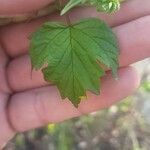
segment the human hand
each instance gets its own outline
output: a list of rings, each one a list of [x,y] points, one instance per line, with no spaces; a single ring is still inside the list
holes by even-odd
[[[133,93],[139,84],[139,78],[135,70],[131,67],[129,65],[150,56],[150,0],[130,0],[122,5],[122,9],[118,13],[111,15],[97,13],[93,8],[79,8],[72,11],[69,17],[74,21],[84,17],[96,17],[104,19],[113,29],[119,40],[119,45],[121,52],[119,60],[120,60],[119,78],[118,82],[112,78],[109,70],[107,74],[102,80],[102,88],[101,95],[98,96],[88,93],[88,100],[81,102],[78,109],[77,109],[67,100],[62,101],[55,86],[48,86],[44,80],[40,71],[33,71],[31,80],[31,66],[29,57],[27,54],[29,43],[28,37],[41,23],[47,20],[63,20],[56,14],[27,23],[23,23],[1,27],[0,32],[0,106],[0,147],[1,147],[18,132],[22,132],[45,125],[50,122],[51,123],[61,122],[61,121],[102,109],[108,107],[116,102]],[[0,15],[12,15],[30,12],[48,4],[50,0],[39,0],[41,1],[33,0],[28,1],[12,0],[0,0]]]

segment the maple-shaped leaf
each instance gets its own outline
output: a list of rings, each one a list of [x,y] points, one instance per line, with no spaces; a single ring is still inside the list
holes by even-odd
[[[108,67],[112,69],[114,75],[116,74],[118,66],[118,57],[119,51],[117,45],[116,37],[112,31],[104,22],[98,19],[92,18],[83,20],[73,25],[67,26],[60,23],[48,22],[43,25],[39,30],[32,34],[32,37],[30,51],[29,53],[31,58],[33,68],[38,69],[42,69],[44,76],[45,80],[49,82],[53,82],[58,88],[60,92],[63,99],[68,98],[76,107],[80,103],[81,99],[86,96],[86,91],[88,90],[98,95],[100,90],[99,80],[100,82],[100,77],[104,75],[104,71],[100,64],[104,64]]]

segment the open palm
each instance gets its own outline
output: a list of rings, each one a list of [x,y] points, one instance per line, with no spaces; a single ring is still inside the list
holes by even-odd
[[[40,71],[33,71],[33,78],[31,78],[31,66],[28,54],[29,41],[28,37],[41,23],[47,20],[64,20],[58,16],[60,15],[54,14],[34,21],[1,27],[0,32],[0,134],[0,147],[1,147],[18,132],[22,132],[34,128],[42,126],[50,122],[54,123],[95,111],[107,107],[129,95],[132,94],[139,84],[139,78],[135,70],[131,67],[129,65],[145,58],[150,57],[150,0],[129,0],[122,5],[122,9],[117,13],[110,16],[98,13],[92,8],[88,7],[84,8],[79,8],[72,11],[70,15],[72,21],[76,21],[80,18],[89,17],[96,17],[101,18],[107,22],[113,29],[119,40],[119,45],[121,52],[119,60],[120,60],[119,79],[118,81],[112,79],[110,72],[108,71],[106,76],[102,80],[102,90],[100,96],[96,96],[88,92],[88,100],[81,102],[77,110],[68,100],[62,101],[58,92],[55,86],[49,85],[45,82]],[[50,3],[50,0],[39,0],[41,1],[33,0],[28,1],[20,0],[0,0],[0,15],[11,15],[27,13],[34,11]]]

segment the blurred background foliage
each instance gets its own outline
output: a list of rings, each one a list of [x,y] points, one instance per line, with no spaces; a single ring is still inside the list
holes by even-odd
[[[149,150],[150,148],[150,65],[150,61],[149,59],[138,63],[134,65],[138,70],[142,78],[141,85],[137,91],[133,95],[129,97],[117,104],[112,106],[107,109],[101,110],[79,118],[75,118],[71,120],[58,124],[49,124],[47,127],[30,131],[25,133],[19,134],[8,144],[5,150]]]

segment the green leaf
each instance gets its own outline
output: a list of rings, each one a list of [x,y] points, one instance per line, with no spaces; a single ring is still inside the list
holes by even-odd
[[[84,4],[91,4],[89,5],[94,6],[96,7],[98,11],[106,12],[107,13],[111,13],[119,10],[120,8],[120,4],[121,0],[70,0],[66,5],[61,12],[61,15],[63,15],[69,11],[71,9],[79,5]]]
[[[103,11],[104,12],[111,13],[119,10],[120,8],[120,0],[90,0],[91,5],[92,5],[96,7],[98,11]]]
[[[94,18],[82,20],[78,23],[68,26],[58,23],[47,22],[37,31],[32,35],[31,46],[29,54],[31,58],[33,68],[38,69],[42,69],[44,76],[45,80],[49,82],[53,82],[58,88],[63,99],[67,98],[77,107],[83,97],[86,97],[86,91],[88,90],[96,94],[99,94],[100,88],[99,83],[100,77],[104,75],[104,72],[102,68],[99,64],[104,64],[108,67],[112,69],[114,75],[117,73],[118,63],[118,56],[119,52],[115,35],[111,30],[104,22]]]
[[[86,0],[70,0],[61,12],[61,15],[63,15],[67,12],[72,8],[80,4],[82,4],[86,2]]]

